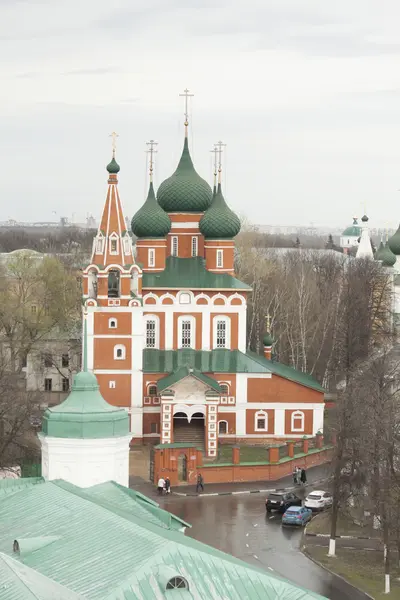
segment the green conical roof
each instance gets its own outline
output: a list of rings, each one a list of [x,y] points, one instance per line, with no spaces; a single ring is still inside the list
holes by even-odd
[[[375,253],[375,257],[374,255],[375,260],[381,261],[382,259],[382,254],[384,253],[385,249],[385,247],[382,240],[381,240],[380,244],[376,252]]]
[[[160,207],[168,212],[204,212],[210,205],[212,197],[212,190],[208,183],[198,175],[194,167],[189,151],[187,137],[185,137],[184,145],[182,155],[177,168],[173,175],[161,183],[157,193],[157,197]]]
[[[42,427],[42,434],[49,437],[78,439],[99,439],[125,436],[129,434],[129,415],[124,409],[113,406],[106,402],[100,392],[96,376],[92,373],[87,371],[87,323],[85,318],[84,329],[84,370],[75,376],[71,392],[61,404],[47,409],[44,413]]]
[[[106,168],[109,173],[112,174],[116,174],[120,171],[120,167],[116,161],[114,155],[111,161],[107,166]]]
[[[269,347],[273,346],[274,340],[271,335],[270,332],[268,332],[264,335],[263,340],[263,345]]]
[[[392,267],[396,262],[396,257],[394,253],[391,250],[387,241],[381,255],[382,265],[386,267]]]
[[[160,206],[156,199],[152,182],[151,181],[147,198],[143,205],[132,218],[131,225],[132,232],[139,238],[151,237],[152,238],[164,238],[169,232],[171,228],[171,222],[169,217],[166,213]]]
[[[400,224],[397,230],[391,238],[389,238],[388,243],[390,249],[396,256],[400,254]]]
[[[234,237],[240,232],[240,220],[236,214],[228,207],[223,196],[221,188],[221,184],[218,184],[217,192],[213,198],[210,208],[205,213],[200,222],[199,227],[202,234],[207,238],[229,239]]]

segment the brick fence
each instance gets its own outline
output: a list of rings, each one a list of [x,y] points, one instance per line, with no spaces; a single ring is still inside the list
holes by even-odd
[[[274,445],[265,449],[267,460],[258,462],[240,462],[240,447],[236,446],[232,448],[232,457],[231,462],[221,463],[213,462],[203,464],[203,454],[195,445],[179,444],[162,444],[154,448],[154,470],[153,483],[157,483],[160,476],[170,478],[172,487],[181,484],[195,484],[199,469],[203,472],[207,483],[232,483],[277,480],[291,474],[295,466],[305,469],[327,463],[332,459],[334,444],[325,445],[322,435],[317,435],[315,439],[304,439],[301,443],[303,448],[295,448],[296,441],[289,441],[285,443],[286,450],[282,458],[281,453],[282,445]]]

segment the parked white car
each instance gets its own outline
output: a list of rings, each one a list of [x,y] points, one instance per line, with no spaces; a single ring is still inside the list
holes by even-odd
[[[304,505],[305,507],[310,509],[314,511],[318,511],[330,507],[332,504],[332,496],[330,493],[323,491],[316,490],[308,494],[305,500]]]

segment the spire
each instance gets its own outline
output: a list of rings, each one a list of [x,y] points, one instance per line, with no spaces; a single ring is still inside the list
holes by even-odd
[[[369,220],[366,214],[362,218],[362,229],[360,243],[357,250],[356,258],[373,258],[373,252],[369,232],[368,222]]]
[[[184,111],[185,119],[184,125],[185,127],[185,139],[189,138],[188,137],[189,113],[188,115],[188,101],[189,97],[193,97],[195,95],[189,93],[189,89],[186,88],[182,94],[179,94],[180,97],[184,97],[185,99],[185,113]]]
[[[214,145],[214,149],[210,151],[210,152],[214,154],[213,176],[213,197],[215,196],[217,187],[217,172],[218,166],[217,168],[218,160],[218,150],[216,146],[217,145]]]
[[[215,144],[214,145],[218,154],[218,186],[220,189],[222,182],[222,156],[223,148],[227,145],[222,142],[223,141],[219,141]]]
[[[131,239],[127,231],[122,206],[119,195],[117,173],[121,170],[115,159],[117,134],[114,131],[110,136],[112,139],[112,160],[107,166],[107,170],[109,174],[108,183],[108,191],[97,235],[95,236],[91,262],[106,267],[111,264],[123,265],[134,263],[133,253]]]

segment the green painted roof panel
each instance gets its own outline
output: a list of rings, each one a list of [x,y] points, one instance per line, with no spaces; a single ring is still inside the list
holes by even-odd
[[[198,379],[208,387],[212,388],[218,393],[222,392],[221,391],[219,384],[213,379],[202,373],[199,370],[191,368],[185,365],[172,372],[171,374],[157,381],[157,386],[158,392],[161,392],[172,386],[183,379],[187,377],[191,376]]]
[[[92,498],[93,489],[82,490],[64,482],[45,482],[24,488],[12,496],[3,498],[0,504],[0,551],[10,556],[14,539],[53,535],[57,540],[23,556],[24,566],[35,570],[46,578],[46,585],[52,585],[51,579],[72,591],[64,600],[80,600],[79,593],[87,600],[158,600],[168,597],[165,587],[166,570],[186,578],[197,599],[224,598],[228,600],[277,600],[303,600],[322,599],[318,596],[259,568],[254,567],[184,535],[178,531],[160,526],[136,514],[137,502],[133,496],[129,520],[126,516],[127,504],[122,511],[114,507],[116,499],[113,489],[109,496],[105,487],[99,497],[99,485]],[[0,592],[0,600],[25,600],[31,596],[2,597]],[[13,526],[10,537],[10,522]],[[53,598],[44,596],[43,600]]]
[[[226,273],[217,274],[207,270],[205,266],[205,261],[203,257],[182,258],[170,256],[166,260],[166,266],[165,270],[159,273],[143,273],[143,289],[150,289],[158,288],[167,289],[221,289],[251,291],[251,287]]]
[[[325,390],[314,377],[306,373],[297,370],[287,365],[271,360],[266,359],[262,356],[252,352],[248,352],[247,354],[262,365],[267,367],[272,373],[281,377],[311,388],[323,393]]]

